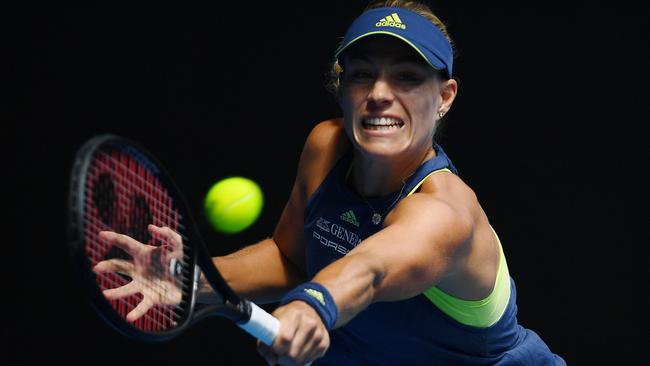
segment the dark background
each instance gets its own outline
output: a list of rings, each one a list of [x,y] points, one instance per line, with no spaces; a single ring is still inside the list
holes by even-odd
[[[31,364],[41,358],[53,364],[179,364],[264,364],[255,352],[253,339],[223,319],[208,319],[168,344],[132,343],[103,324],[86,303],[66,260],[65,215],[68,178],[74,153],[83,141],[97,133],[116,133],[140,142],[164,163],[188,198],[212,254],[225,254],[270,235],[291,189],[299,154],[308,131],[319,121],[340,115],[338,105],[323,87],[331,56],[350,21],[363,9],[365,2],[218,3],[196,8],[178,0],[149,6],[57,3],[48,7],[30,5],[1,12],[5,30],[3,85],[8,91],[2,102],[3,146],[10,195],[3,259],[4,285],[1,364]],[[626,364],[646,340],[648,285],[646,188],[648,99],[646,79],[649,11],[620,2],[548,1],[477,2],[436,1],[432,8],[447,23],[458,50],[454,70],[461,86],[441,141],[463,178],[473,188],[501,239],[519,291],[519,322],[539,333],[553,350],[573,365]],[[201,215],[202,199],[212,182],[229,175],[244,175],[259,182],[267,198],[261,219],[246,232],[228,237],[212,232]]]

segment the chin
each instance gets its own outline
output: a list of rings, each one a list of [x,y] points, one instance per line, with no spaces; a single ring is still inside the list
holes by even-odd
[[[366,141],[358,139],[355,139],[355,148],[364,155],[381,160],[389,160],[402,154],[405,150],[403,144],[399,144],[394,141]]]

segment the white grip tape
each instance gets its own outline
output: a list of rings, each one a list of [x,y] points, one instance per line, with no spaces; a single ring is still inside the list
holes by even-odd
[[[241,328],[265,344],[271,346],[279,331],[279,320],[255,304],[251,302],[251,317],[247,322],[238,324]],[[305,366],[310,366],[312,362],[305,364]]]
[[[279,330],[279,320],[255,304],[251,302],[251,317],[247,322],[238,324],[240,327],[263,343],[270,346],[273,342],[277,335]]]

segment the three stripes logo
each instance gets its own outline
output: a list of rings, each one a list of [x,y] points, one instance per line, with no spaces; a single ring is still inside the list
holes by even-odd
[[[351,210],[348,211],[341,214],[340,219],[351,224],[357,226],[355,227],[359,227],[360,225],[353,211]]]
[[[406,29],[406,26],[401,20],[397,13],[393,13],[393,14],[381,19],[376,23],[376,27],[392,27],[402,29]]]
[[[314,298],[323,306],[325,306],[326,305],[323,294],[321,292],[314,289],[307,288],[303,290],[310,296]]]

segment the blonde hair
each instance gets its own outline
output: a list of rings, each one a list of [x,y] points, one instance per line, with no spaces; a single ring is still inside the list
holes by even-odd
[[[455,51],[454,43],[449,34],[446,26],[433,12],[430,7],[420,1],[408,0],[376,0],[369,3],[364,10],[364,12],[372,9],[386,7],[394,7],[407,9],[427,19],[437,27],[447,39],[452,47],[451,49]],[[335,59],[331,65],[326,86],[329,91],[338,96],[339,94],[340,83],[339,78],[342,69],[337,60]],[[446,77],[442,72],[441,76]]]

